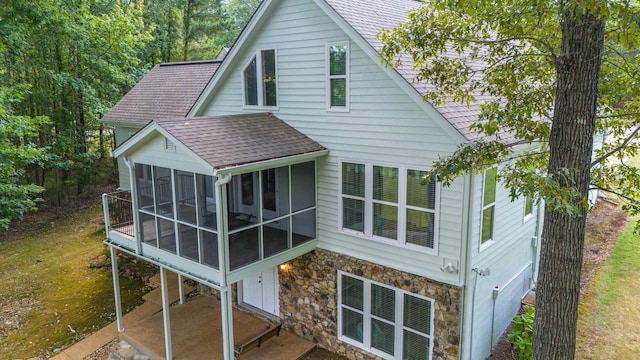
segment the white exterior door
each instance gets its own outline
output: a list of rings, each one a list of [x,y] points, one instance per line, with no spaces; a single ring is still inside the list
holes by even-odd
[[[252,306],[270,314],[277,316],[279,316],[279,307],[278,280],[277,269],[275,266],[274,268],[266,270],[253,276],[243,279],[242,284],[242,302]]]

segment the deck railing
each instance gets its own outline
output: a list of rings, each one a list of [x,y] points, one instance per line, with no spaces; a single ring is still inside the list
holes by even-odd
[[[107,230],[115,231],[131,237],[135,237],[135,233],[133,221],[133,210],[131,197],[131,193],[128,191],[120,191],[103,195],[104,209],[107,220],[108,218]]]

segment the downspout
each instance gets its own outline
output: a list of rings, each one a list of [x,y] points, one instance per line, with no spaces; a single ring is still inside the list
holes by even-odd
[[[472,270],[471,257],[472,249],[472,226],[471,226],[473,202],[474,177],[472,173],[469,173],[467,177],[468,181],[467,188],[468,198],[466,202],[466,219],[465,223],[466,228],[463,234],[466,233],[466,253],[464,257],[465,270],[463,274],[464,278],[463,280],[465,292],[462,299],[466,299],[468,295],[471,289],[471,303],[470,311],[465,311],[466,306],[462,306],[463,316],[460,326],[461,339],[464,339],[464,328],[463,326],[466,318],[470,317],[469,353],[471,354],[473,341],[473,312],[475,297],[475,290],[477,279],[477,273],[475,273],[473,289],[469,288],[469,275]],[[470,356],[464,356],[464,345],[459,353],[459,359],[466,358],[470,358]]]
[[[135,181],[135,165],[128,156],[124,156],[124,162],[127,167],[129,171],[130,183],[131,198],[132,204],[132,218],[134,227],[134,231],[136,243],[136,254],[140,256],[142,252],[141,237],[141,232],[139,228],[139,223],[137,215],[138,204],[137,195],[137,185]]]
[[[219,176],[215,183],[216,212],[217,216],[218,240],[219,267],[220,275],[221,314],[224,360],[233,360],[234,356],[233,322],[232,311],[232,292],[230,286],[227,281],[227,275],[230,270],[228,262],[229,257],[228,240],[228,232],[226,219],[227,217],[227,201],[225,188],[232,178],[231,174],[227,174]]]

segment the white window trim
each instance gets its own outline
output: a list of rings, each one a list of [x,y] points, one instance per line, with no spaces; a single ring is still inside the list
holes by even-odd
[[[429,335],[429,360],[432,359],[434,343],[434,330],[435,300],[427,297],[364,278],[344,271],[338,270],[337,290],[338,296],[337,300],[338,314],[337,324],[339,340],[388,360],[399,360],[403,358],[403,332],[405,327],[403,322],[404,302],[404,295],[406,294],[430,302],[430,324],[429,328],[431,332]],[[371,337],[364,334],[368,334],[371,327],[371,320],[374,315],[371,314],[371,285],[373,284],[393,290],[395,294],[395,322],[394,324],[395,334],[394,338],[395,342],[394,347],[396,354],[394,356],[371,347]],[[363,281],[363,310],[350,309],[363,315],[363,344],[342,334],[342,318],[343,307],[349,307],[346,305],[342,306],[342,275]]]
[[[531,212],[527,214],[527,205],[526,207],[527,201],[527,197],[524,197],[523,212],[523,223],[527,222],[534,217],[536,211],[536,207],[534,199],[531,199],[532,203],[531,208]]]
[[[255,51],[245,63],[241,70],[242,104],[243,109],[259,109],[278,110],[280,105],[279,88],[278,54],[277,48],[260,48]],[[263,80],[262,57],[262,52],[272,50],[273,50],[275,59],[276,83],[276,106],[272,106],[264,105],[264,85]],[[256,59],[256,78],[258,83],[257,86],[257,95],[258,105],[246,105],[245,71],[254,58]]]
[[[410,170],[429,171],[430,170],[417,166],[397,165],[385,163],[374,163],[358,160],[343,159],[339,161],[338,177],[338,203],[339,207],[338,212],[339,219],[338,224],[338,231],[342,233],[383,243],[421,252],[432,255],[438,256],[439,240],[440,205],[441,187],[441,183],[436,183],[435,206],[434,210],[412,206],[406,204],[407,177],[407,171]],[[398,209],[398,228],[397,239],[390,239],[373,235],[373,175],[373,166],[380,166],[397,168],[399,173],[398,176],[399,188],[398,201],[397,205]],[[406,241],[406,209],[416,209],[429,212],[434,214],[433,244],[433,248],[426,247],[408,243]],[[365,194],[364,198],[342,194],[342,163],[353,163],[365,165]],[[364,200],[365,203],[364,232],[343,228],[343,197],[355,199]],[[378,203],[387,203],[383,201],[375,200]]]
[[[343,42],[334,42],[326,44],[325,68],[326,72],[326,110],[333,112],[350,112],[350,49],[348,40]],[[346,46],[346,54],[345,75],[330,75],[330,50],[331,46]],[[345,106],[331,106],[331,79],[339,79],[341,78],[345,78],[346,85],[345,86]]]
[[[488,205],[484,205],[485,190],[486,178],[486,171],[492,169],[494,167],[483,170],[482,183],[482,193],[480,217],[479,241],[480,245],[480,251],[484,250],[494,244],[495,236],[495,228],[497,195],[498,191],[498,182],[496,178],[494,201]],[[482,231],[484,223],[483,216],[484,210],[489,208],[493,206],[492,229],[492,233],[491,238],[483,243],[482,240]]]

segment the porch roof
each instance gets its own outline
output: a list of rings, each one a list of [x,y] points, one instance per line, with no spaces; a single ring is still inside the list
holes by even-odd
[[[295,156],[308,156],[313,157],[322,155],[328,151],[324,147],[270,113],[253,113],[222,116],[214,116],[187,118],[177,118],[159,119],[153,121],[113,152],[113,156],[119,156],[132,151],[136,144],[155,130],[172,138],[183,145],[209,165],[216,172],[238,168],[243,168],[252,164],[261,163],[270,163],[276,160],[288,158]]]

